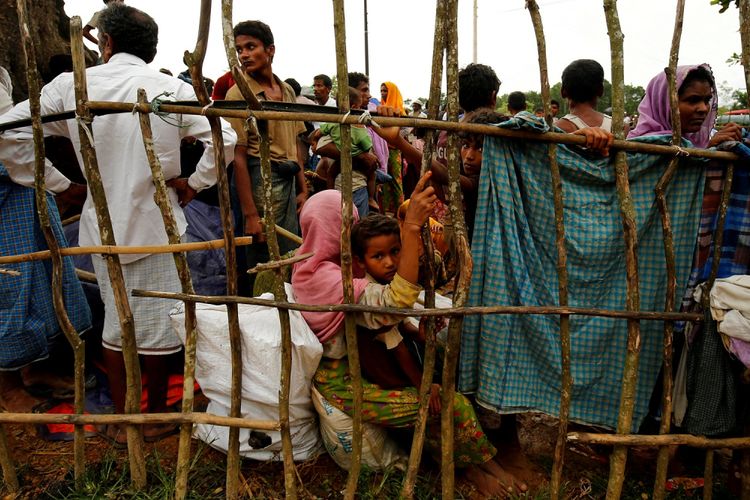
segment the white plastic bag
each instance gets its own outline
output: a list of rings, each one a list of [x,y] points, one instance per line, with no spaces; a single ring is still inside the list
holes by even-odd
[[[242,390],[241,413],[244,418],[277,421],[279,417],[278,408],[281,368],[281,335],[278,312],[275,308],[240,304],[238,308],[242,342]],[[310,395],[311,382],[322,356],[322,346],[298,311],[289,311],[292,337],[292,360],[290,402],[290,423],[295,460],[304,460],[318,452],[320,447],[315,415]],[[231,372],[231,357],[226,306],[196,303],[197,334],[196,379],[210,401],[208,412],[219,415],[228,415],[230,406]],[[280,433],[276,432],[258,431],[253,442],[256,446],[250,444],[250,430],[244,428],[240,433],[240,452],[243,456],[260,460],[281,459]],[[228,427],[197,424],[193,435],[222,451],[227,451]],[[184,305],[180,304],[170,315],[177,334],[185,342]],[[292,302],[291,286],[287,284],[287,294]],[[264,294],[260,298],[273,299],[272,294]]]
[[[335,462],[345,470],[349,470],[351,463],[353,425],[352,418],[330,404],[313,385],[312,390],[313,404],[319,415],[321,436],[326,449]],[[392,466],[405,469],[408,458],[388,436],[385,428],[367,423],[363,423],[362,452],[362,463],[375,470],[381,470]]]

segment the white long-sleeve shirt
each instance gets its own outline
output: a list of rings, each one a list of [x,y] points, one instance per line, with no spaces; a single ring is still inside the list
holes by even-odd
[[[92,125],[97,157],[117,244],[126,246],[159,245],[168,242],[160,211],[153,199],[155,190],[143,142],[138,114],[119,113],[94,117]],[[193,88],[181,80],[150,69],[142,59],[127,53],[116,53],[107,63],[87,69],[88,98],[93,101],[136,102],[138,88],[145,89],[148,99],[154,99],[165,91],[173,94],[167,99],[182,100],[195,100]],[[198,192],[216,183],[214,149],[209,122],[205,117],[197,115],[170,115],[165,118],[169,123],[152,113],[150,117],[155,148],[166,180],[180,176],[180,143],[182,138],[192,135],[204,143],[206,149],[187,183]],[[30,187],[34,186],[34,144],[30,126],[4,132],[0,137],[0,159],[14,182]],[[73,73],[63,73],[43,88],[41,95],[41,114],[47,114],[76,109]],[[94,205],[89,192],[83,207],[80,225],[79,244],[84,246],[101,244]],[[44,124],[45,135],[66,136],[72,141],[79,164],[83,167],[77,122],[72,119]],[[47,161],[45,176],[47,190],[57,194],[68,188],[71,182]],[[233,160],[236,136],[228,122],[221,120],[226,163]],[[24,101],[0,117],[0,124],[30,117],[28,101]],[[187,224],[175,191],[170,189],[170,198],[180,234],[184,234]],[[135,261],[146,255],[120,255],[124,264]]]

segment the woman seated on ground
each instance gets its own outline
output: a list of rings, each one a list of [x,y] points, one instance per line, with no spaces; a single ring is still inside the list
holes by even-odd
[[[308,304],[343,303],[340,245],[341,237],[341,193],[328,189],[311,197],[301,212],[300,221],[304,242],[300,248],[299,253],[315,252],[312,258],[294,265],[292,283],[297,302]],[[406,308],[412,308],[421,288],[417,285],[420,235],[420,229],[433,209],[436,198],[433,187],[426,187],[430,173],[421,178],[413,193],[401,235],[402,249],[397,271],[389,284],[372,283],[363,278],[354,279],[354,299],[357,304]],[[456,393],[454,417],[455,431],[454,454],[455,466],[465,469],[466,476],[484,495],[498,495],[509,489],[520,492],[527,489],[525,485],[517,481],[493,460],[497,451],[482,431],[471,405],[464,396]],[[350,415],[354,409],[351,379],[349,374],[344,332],[344,314],[340,312],[313,313],[304,311],[303,316],[323,344],[324,356],[313,381],[317,390],[334,406]],[[398,390],[383,390],[376,385],[363,381],[363,418],[367,422],[388,427],[408,428],[415,424],[419,411],[418,392],[413,386]],[[358,324],[371,328],[398,324],[402,318],[381,313],[358,313],[355,317]],[[426,447],[439,460],[439,418],[433,417],[428,421]]]
[[[678,90],[678,96],[682,136],[690,141],[697,148],[712,147],[729,140],[741,140],[741,127],[735,123],[729,123],[712,135],[718,107],[716,87],[710,67],[706,64],[677,67],[676,83]],[[646,90],[646,94],[638,108],[638,124],[628,135],[628,139],[644,136],[672,134],[671,109],[667,76],[662,71],[650,81]]]

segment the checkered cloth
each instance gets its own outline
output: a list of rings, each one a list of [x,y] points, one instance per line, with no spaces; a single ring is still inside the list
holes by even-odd
[[[538,306],[558,304],[553,196],[546,145],[501,138],[486,137],[472,250],[474,265],[469,302],[471,306],[514,305]],[[536,410],[555,416],[559,411],[561,372],[558,316],[523,315],[467,316],[462,339],[460,370],[460,390],[475,392],[480,404],[505,414]],[[569,281],[569,302],[570,306],[625,310],[626,284],[623,235],[613,162],[577,148],[559,147],[557,155],[563,182]],[[616,428],[627,334],[625,320],[577,316],[570,318],[573,387],[570,416],[572,420]],[[642,310],[663,311],[666,288],[666,273],[660,216],[654,201],[654,187],[670,160],[666,156],[629,154],[630,184],[638,233],[638,256]],[[667,193],[674,234],[678,287],[681,292],[687,281],[701,206],[703,187],[702,163],[685,158]],[[661,365],[663,322],[641,321],[641,355],[633,427],[636,431],[647,410],[647,405]],[[663,143],[668,139],[649,137],[642,142]]]
[[[0,370],[14,370],[48,356],[48,341],[61,333],[54,309],[51,288],[51,263],[47,260],[1,265],[5,269],[19,271],[21,276],[0,275]],[[12,183],[4,167],[0,164],[0,255],[14,255],[46,250],[47,246],[37,220],[34,190]],[[83,332],[91,326],[91,314],[70,258],[63,258],[63,297],[69,317],[77,332]],[[47,200],[54,233],[61,246],[67,246],[56,205],[52,197],[48,195]]]

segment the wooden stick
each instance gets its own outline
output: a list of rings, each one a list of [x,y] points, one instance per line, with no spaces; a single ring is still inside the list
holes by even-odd
[[[4,483],[9,493],[13,494],[19,491],[19,484],[14,464],[13,463],[7,442],[7,438],[5,430],[5,425],[0,425],[0,464],[2,468]],[[8,415],[4,413],[0,413],[0,418],[4,415]]]
[[[676,290],[676,269],[673,236],[670,215],[666,198],[666,191],[678,167],[680,157],[675,157],[670,162],[655,189],[657,205],[659,209],[662,223],[667,277],[667,287],[665,301],[665,312],[674,311]],[[678,0],[676,9],[675,22],[668,66],[665,70],[669,85],[672,127],[673,131],[672,141],[675,146],[681,145],[681,125],[676,80],[676,72],[684,13],[684,0]],[[669,434],[671,425],[673,380],[672,375],[673,341],[673,322],[667,320],[664,324],[663,349],[662,417],[660,424],[660,434]],[[670,450],[667,446],[659,449],[654,484],[653,500],[664,500]]]
[[[137,426],[143,425],[175,423],[182,424],[202,424],[262,430],[276,431],[280,429],[278,422],[267,420],[258,420],[242,418],[236,418],[206,413],[191,413],[164,413],[130,414],[60,414],[44,413],[40,414],[30,413],[0,413],[0,424],[14,423],[19,424],[60,424],[83,425],[126,424]]]
[[[705,455],[704,478],[703,496],[703,500],[712,500],[713,496],[713,480],[714,458],[714,450],[711,449],[707,450]]]
[[[429,400],[436,359],[436,344],[435,321],[429,317],[426,326],[426,341],[421,382],[419,393],[419,413],[415,423],[407,470],[403,481],[401,493],[402,498],[409,499],[413,498],[423,450],[429,410]],[[445,52],[445,2],[437,0],[436,5],[431,81],[429,97],[428,113],[429,119],[436,119],[439,112],[441,83],[443,66],[443,56]],[[425,308],[435,308],[435,279],[434,260],[428,257],[425,275]],[[421,174],[423,175],[429,170],[432,157],[434,131],[428,128],[424,141],[425,145],[422,157]],[[426,256],[434,255],[434,248],[428,221],[422,229],[421,234]]]
[[[104,245],[116,246],[112,224],[94,146],[88,138],[94,136],[91,128],[92,118],[87,106],[88,97],[87,90],[84,53],[80,17],[74,16],[71,20],[71,48],[73,60],[77,119],[81,150],[89,192],[93,200],[98,222],[101,240]],[[122,350],[126,374],[126,391],[125,412],[133,414],[140,413],[141,391],[141,382],[139,362],[136,344],[133,316],[128,300],[122,270],[118,255],[104,255],[119,317],[122,339]],[[126,429],[131,479],[136,489],[143,489],[146,485],[146,471],[143,450],[143,440],[138,428],[128,425]]]
[[[291,257],[286,259],[282,259],[277,261],[273,261],[266,263],[261,263],[252,268],[247,271],[248,274],[257,273],[267,270],[274,270],[303,261],[313,256],[315,252],[309,252]]]
[[[135,254],[156,254],[175,253],[189,251],[213,250],[223,248],[224,239],[201,242],[196,242],[173,244],[141,246],[127,246],[107,245],[93,246],[60,248],[60,254],[64,256],[96,254],[108,255]],[[0,257],[0,264],[16,263],[50,259],[52,253],[48,250],[25,254]],[[252,237],[241,237],[236,239],[236,245],[241,246],[252,244]]]
[[[442,377],[441,440],[441,473],[443,498],[452,498],[455,493],[454,460],[453,456],[455,431],[453,421],[456,370],[463,321],[463,317],[458,317],[451,320],[448,330],[448,336],[445,347],[445,358]],[[450,199],[449,207],[454,229],[454,238],[459,271],[455,280],[454,304],[459,307],[463,306],[467,299],[471,275],[472,263],[463,211],[459,167],[458,138],[456,134],[448,134],[447,157],[449,180],[448,190]],[[458,99],[458,67],[457,0],[447,0],[446,11],[446,37],[447,121],[457,123],[459,110]]]
[[[349,368],[354,407],[353,414],[353,435],[349,469],[344,498],[350,500],[355,498],[361,466],[362,440],[362,417],[363,393],[357,337],[353,314],[345,314],[345,330]],[[354,294],[351,243],[351,229],[353,222],[351,138],[350,124],[341,124],[340,129],[342,147],[340,161],[342,181],[341,191],[342,197],[342,224],[340,229],[341,237],[341,266],[343,290],[343,301],[346,305],[355,303]],[[336,50],[337,74],[339,83],[337,101],[340,115],[347,113],[350,108],[348,86],[348,76],[344,0],[333,0],[334,31]]]
[[[560,314],[561,383],[558,428],[550,486],[550,498],[554,500],[559,499],[563,471],[573,383],[571,371],[571,345],[569,321],[569,315]],[[568,305],[568,286],[567,255],[564,220],[564,197],[561,176],[557,158],[557,145],[551,142],[548,147],[548,156],[552,180],[556,236],[558,288],[560,306],[564,307]],[[547,123],[551,128],[553,118],[550,112],[550,91],[545,39],[542,20],[536,0],[527,0],[526,6],[529,11],[536,36],[540,73],[542,102]]]
[[[65,219],[62,221],[62,225],[65,226],[71,224],[80,220],[81,216],[81,214],[77,214]]]
[[[236,244],[229,192],[229,183],[225,167],[224,145],[221,122],[219,116],[207,114],[212,134],[217,172],[221,222],[224,235],[224,243],[227,283],[227,293],[234,296],[237,292],[237,267]],[[211,6],[210,0],[201,0],[199,32],[193,54],[185,51],[185,61],[190,68],[194,90],[201,106],[208,106],[211,102],[204,84],[202,70],[208,36]],[[232,366],[232,378],[230,416],[238,419],[241,415],[241,336],[237,304],[227,304],[227,310]],[[230,427],[228,439],[226,483],[227,498],[237,498],[239,490],[240,459],[239,450],[239,428]],[[186,427],[182,427],[180,437],[180,448],[178,454],[179,473],[176,489],[176,496],[179,500],[187,495],[187,482],[190,460],[190,430]],[[221,6],[224,17],[222,23],[231,25],[231,1],[228,10],[226,5]],[[194,367],[186,365],[186,369]],[[231,47],[226,47],[228,53]]]
[[[154,199],[161,212],[169,243],[177,246],[181,241],[181,237],[173,211],[161,164],[155,150],[151,125],[150,115],[142,113],[139,116],[144,146],[148,160],[155,189]],[[185,328],[186,334],[183,379],[182,406],[182,413],[192,412],[194,400],[195,364],[197,339],[196,324],[196,308],[195,303],[185,303]],[[180,429],[181,441],[178,447],[178,460],[176,475],[180,477],[180,493],[175,496],[182,495],[182,488],[186,483],[190,460],[189,439],[192,432],[192,424],[183,424]],[[183,293],[194,293],[187,257],[183,252],[173,254],[177,272]],[[138,103],[147,103],[147,97],[144,89],[138,89]],[[187,440],[187,449],[183,450],[184,440]],[[219,169],[225,167],[220,164]]]
[[[618,434],[584,433],[575,432],[568,434],[568,441],[573,442],[613,446],[625,446],[656,447],[680,445],[704,449],[750,449],[750,437],[722,438],[715,439],[687,434],[668,434],[652,435]]]
[[[96,275],[94,273],[90,272],[80,269],[76,268],[75,270],[76,274],[80,281],[83,281],[95,284],[97,283]]]
[[[741,60],[743,68],[748,98],[750,101],[750,0],[739,0],[739,17],[741,44]],[[750,106],[750,102],[746,103],[746,105]]]
[[[275,230],[277,234],[286,238],[299,245],[301,245],[303,241],[301,237],[293,233],[278,225],[275,225]]]
[[[85,346],[69,317],[63,296],[64,264],[60,251],[60,246],[52,226],[47,198],[45,176],[45,153],[44,134],[41,121],[40,91],[37,68],[35,43],[30,33],[30,19],[28,13],[27,0],[17,0],[17,10],[23,50],[27,68],[27,78],[35,155],[35,197],[40,226],[52,259],[52,281],[51,286],[54,309],[57,321],[74,354],[74,411],[79,414],[83,414],[85,393],[84,382],[85,358]],[[84,427],[79,425],[75,427],[73,448],[74,454],[74,472],[75,484],[80,488],[85,471]]]
[[[574,307],[544,306],[479,306],[430,309],[404,309],[353,304],[312,305],[293,303],[285,303],[252,297],[192,295],[172,292],[150,291],[135,289],[131,291],[133,297],[151,297],[172,299],[178,301],[191,301],[212,304],[249,304],[312,312],[355,312],[386,313],[390,315],[421,317],[426,316],[460,316],[486,314],[507,314],[574,315],[607,317],[621,319],[688,321],[702,322],[703,316],[698,313],[668,313],[661,311],[615,311],[603,309],[590,309]]]
[[[627,159],[624,151],[616,151],[615,159],[616,183],[624,231],[626,275],[626,308],[630,311],[637,311],[640,307],[640,299],[637,254],[637,229],[635,221],[635,212],[630,191]],[[612,131],[616,138],[624,139],[624,96],[623,35],[620,26],[616,0],[603,0],[612,56]],[[639,321],[631,318],[628,322],[628,333],[627,350],[623,370],[623,376],[617,432],[621,434],[627,433],[631,430],[637,382],[640,347],[640,326]],[[627,447],[615,447],[610,460],[610,471],[607,498],[612,499],[620,498],[624,479],[627,456]]]
[[[440,120],[432,120],[409,117],[377,117],[376,122],[382,126],[415,127],[452,131],[464,131],[470,133],[541,142],[554,142],[559,144],[585,146],[586,139],[582,136],[555,132],[539,133],[505,129],[490,125],[473,124]],[[259,120],[279,120],[312,121],[357,124],[359,117],[322,113],[304,113],[280,111],[244,110],[234,110],[210,108],[205,110],[195,106],[161,103],[160,111],[179,114],[200,114],[209,117],[226,117],[246,119],[252,116]],[[646,153],[670,155],[687,155],[698,158],[725,160],[736,160],[740,158],[734,153],[696,148],[676,148],[672,146],[653,144],[629,140],[616,139],[610,149],[639,153]],[[90,109],[108,110],[113,109],[119,112],[132,112],[134,108],[142,112],[147,112],[151,109],[134,103],[124,103],[109,101],[90,102]]]

